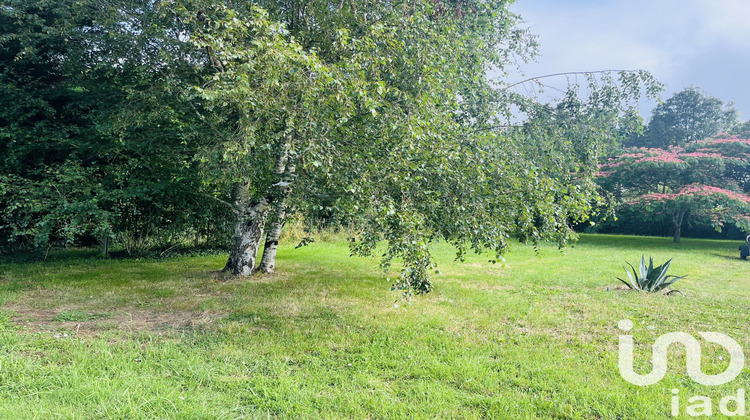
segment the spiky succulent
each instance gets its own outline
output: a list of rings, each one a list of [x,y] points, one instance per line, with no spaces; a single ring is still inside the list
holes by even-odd
[[[666,274],[670,266],[672,259],[659,266],[654,267],[652,257],[650,257],[648,266],[646,265],[645,256],[642,256],[638,271],[632,264],[626,262],[630,267],[631,271],[625,268],[629,282],[618,277],[617,279],[633,290],[651,293],[659,292],[686,276],[678,276]]]

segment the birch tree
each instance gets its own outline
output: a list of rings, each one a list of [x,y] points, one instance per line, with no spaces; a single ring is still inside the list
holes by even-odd
[[[352,253],[369,256],[381,240],[387,244],[381,263],[387,272],[399,260],[395,287],[407,294],[431,291],[430,271],[435,268],[429,246],[440,238],[456,246],[458,259],[468,251],[491,252],[495,260],[507,250],[510,236],[536,242],[554,238],[562,245],[576,237],[569,222],[586,220],[595,190],[590,170],[576,171],[571,168],[595,168],[597,146],[594,135],[577,145],[566,177],[557,176],[525,149],[524,141],[503,128],[513,105],[530,103],[509,91],[508,84],[487,79],[488,70],[502,71],[515,59],[523,59],[534,52],[535,43],[510,12],[506,1],[422,1],[412,2],[311,2],[306,4],[265,2],[242,10],[227,4],[190,3],[174,8],[189,31],[189,40],[206,57],[198,71],[209,75],[204,83],[194,88],[207,110],[227,115],[235,134],[208,151],[207,163],[223,179],[231,179],[231,198],[225,201],[235,216],[235,239],[225,270],[240,275],[272,271],[275,264],[275,249],[286,212],[286,201],[296,188],[309,186],[312,178],[325,179],[325,186],[338,194],[340,208],[358,217],[358,235],[351,241]],[[626,90],[619,89],[615,81],[603,80],[605,88],[591,91],[592,107],[617,115],[634,93],[628,90],[652,81],[646,73],[622,73],[619,80]],[[264,259],[258,265],[257,256],[265,238]],[[552,143],[566,140],[555,136]],[[596,127],[604,129],[603,118]]]

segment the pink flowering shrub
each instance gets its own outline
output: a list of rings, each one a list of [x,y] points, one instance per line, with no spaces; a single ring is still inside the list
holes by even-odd
[[[723,144],[744,144],[750,146],[750,139],[744,139],[737,136],[733,136],[731,137],[711,138],[699,141],[698,144],[710,145]]]
[[[733,201],[742,204],[750,204],[750,196],[733,191],[707,185],[691,184],[674,193],[652,193],[643,195],[630,202],[630,204],[639,204],[644,205],[653,204],[658,202],[685,201],[694,201],[703,197],[711,198],[718,202],[723,200],[729,202]]]
[[[719,230],[727,223],[732,223],[742,230],[750,231],[750,139],[724,136],[702,140],[685,146],[666,149],[630,148],[602,163],[597,174],[600,185],[619,199],[620,205],[629,207],[647,221],[669,220],[674,224],[676,241],[678,241],[680,228],[686,216],[695,222],[707,224]]]

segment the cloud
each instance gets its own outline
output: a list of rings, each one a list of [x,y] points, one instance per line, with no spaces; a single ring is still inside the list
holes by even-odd
[[[603,0],[593,2],[578,0],[520,0],[511,7],[525,19],[532,32],[539,36],[540,52],[537,62],[522,67],[524,75],[535,75],[566,71],[592,70],[614,68],[649,70],[660,80],[668,84],[667,96],[691,84],[701,87],[709,93],[719,97],[719,92],[733,94],[734,97],[720,96],[724,101],[734,101],[745,116],[750,116],[750,90],[740,89],[748,84],[742,74],[750,74],[750,42],[750,0],[661,0],[657,2],[644,0],[617,1]],[[723,65],[741,66],[724,70]]]
[[[699,5],[695,11],[701,14],[701,34],[708,43],[722,45],[726,47],[732,47],[746,52],[750,50],[748,46],[748,40],[750,40],[750,3],[746,0],[725,0],[708,2],[706,1],[695,2]]]

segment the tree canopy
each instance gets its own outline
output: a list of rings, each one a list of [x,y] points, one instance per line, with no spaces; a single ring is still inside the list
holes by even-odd
[[[400,272],[393,286],[407,293],[430,291],[431,243],[442,239],[456,246],[458,259],[470,250],[501,256],[512,236],[531,242],[554,239],[563,245],[576,237],[570,223],[586,220],[597,197],[593,176],[600,153],[615,143],[633,116],[633,101],[643,93],[653,94],[659,87],[647,72],[588,73],[585,86],[571,85],[561,101],[546,105],[513,92],[511,81],[488,79],[489,70],[500,71],[532,55],[536,45],[504,0],[478,1],[309,2],[305,3],[180,1],[132,2],[109,0],[101,3],[11,1],[0,13],[4,48],[1,88],[18,98],[0,119],[8,162],[0,177],[1,232],[7,246],[114,237],[123,244],[159,231],[234,237],[225,269],[235,274],[273,271],[276,245],[286,217],[298,206],[316,206],[322,192],[358,232],[351,242],[352,253],[370,255],[384,241],[383,268]],[[516,124],[514,110],[520,110],[528,119]],[[261,248],[265,249],[259,264],[256,259]]]
[[[682,146],[720,133],[729,131],[737,122],[739,114],[730,104],[726,104],[721,99],[708,95],[697,87],[688,87],[672,96],[660,104],[652,111],[652,115],[643,134],[632,137],[629,142],[630,146],[657,148],[666,148],[670,146]]]
[[[696,224],[708,225],[719,231],[729,222],[743,231],[750,231],[750,140],[737,137],[720,137],[701,140],[684,147],[674,147],[667,149],[630,148],[611,158],[605,163],[600,165],[599,182],[608,191],[614,194],[619,201],[621,208],[625,208],[645,222],[664,220],[672,225],[675,242],[679,242],[683,223],[688,220]]]

